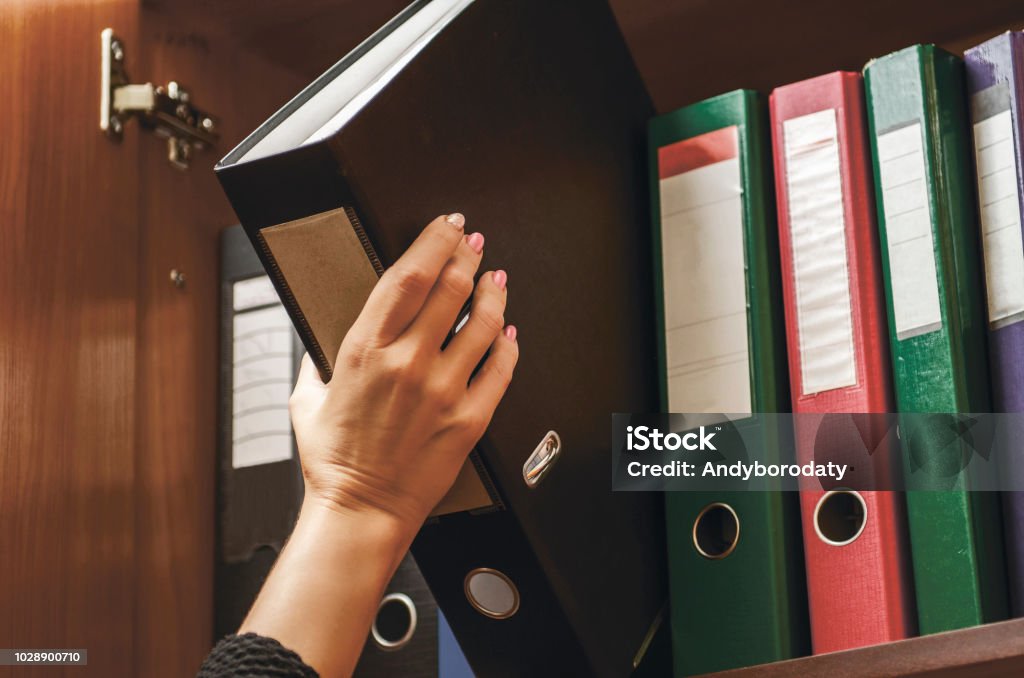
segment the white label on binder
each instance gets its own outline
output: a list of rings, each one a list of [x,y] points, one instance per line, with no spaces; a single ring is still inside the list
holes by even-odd
[[[737,127],[730,127],[662,148],[660,190],[665,339],[669,409],[675,413],[751,413],[751,398],[741,176]],[[664,158],[680,148],[675,169]]]
[[[288,410],[288,402],[293,382],[294,354],[291,323],[283,306],[278,305],[237,313],[233,321],[232,461],[233,469],[282,461],[292,458],[293,443]]]
[[[941,329],[942,324],[931,217],[920,123],[913,124],[879,135],[877,139],[883,208],[888,247],[888,255],[897,339],[902,340]]]
[[[783,123],[786,166],[786,177],[802,383],[802,396],[855,385],[856,375],[841,172],[835,110],[829,109],[787,120]]]
[[[273,304],[280,304],[279,298],[268,275],[262,275],[233,283],[233,309],[237,312]]]
[[[1020,206],[1018,194],[1018,180],[1014,153],[1013,130],[1010,110],[1005,110],[974,125],[974,133],[980,210],[988,301],[988,316],[991,329],[995,329],[1024,319],[1024,244],[1022,240]]]

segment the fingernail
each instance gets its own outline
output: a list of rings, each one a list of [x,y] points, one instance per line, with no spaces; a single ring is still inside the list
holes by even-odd
[[[517,336],[517,328],[513,325],[507,325],[504,331],[505,336],[511,341],[515,341]]]
[[[498,270],[493,273],[493,281],[497,286],[500,289],[504,290],[506,286],[508,276],[504,270]]]
[[[467,236],[467,243],[477,254],[481,253],[483,248],[485,239],[481,233],[477,232]]]
[[[446,216],[445,221],[456,228],[461,230],[464,226],[465,222],[465,217],[461,213],[452,213]]]

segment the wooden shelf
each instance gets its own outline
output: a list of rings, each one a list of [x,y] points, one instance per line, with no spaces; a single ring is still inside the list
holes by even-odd
[[[1024,618],[915,638],[903,641],[711,674],[707,678],[777,678],[795,676],[806,678],[862,678],[884,676],[895,676],[964,678],[1024,675]]]

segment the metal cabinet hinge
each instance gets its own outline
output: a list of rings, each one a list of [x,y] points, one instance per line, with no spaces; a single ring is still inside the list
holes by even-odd
[[[142,126],[167,140],[169,163],[180,169],[186,169],[194,151],[213,146],[217,140],[216,119],[211,115],[193,106],[188,92],[173,80],[164,87],[150,84],[131,84],[124,67],[125,57],[124,43],[114,34],[112,29],[106,28],[101,33],[101,86],[100,129],[111,139],[118,140],[122,137],[124,126],[130,118],[137,118]]]

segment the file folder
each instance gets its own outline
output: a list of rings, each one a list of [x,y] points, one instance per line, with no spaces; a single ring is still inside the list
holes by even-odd
[[[406,554],[386,589],[371,627],[370,633],[353,673],[353,678],[390,678],[394,676],[413,678],[432,678],[442,675],[439,671],[443,638],[438,611],[430,591],[411,555]]]
[[[439,634],[438,667],[438,678],[475,678],[469,666],[449,625],[439,611],[438,618]]]
[[[1021,103],[1024,98],[1024,32],[1007,32],[965,52],[967,87],[969,93],[977,179],[981,236],[987,293],[986,318],[988,324],[993,403],[995,412],[1024,413],[1024,252],[1021,215],[1024,210],[1022,139]],[[1024,616],[1024,491],[1006,492],[1003,497],[1008,572],[1013,616]],[[1012,478],[1017,487],[1024,486],[1024,462],[1017,453],[1000,457],[1003,472]],[[1018,424],[1009,434],[1010,440],[1024,440],[1024,432]]]
[[[892,387],[862,79],[859,73],[835,72],[774,89],[770,100],[778,207],[780,248],[792,401],[794,413],[883,413],[896,411]],[[802,489],[800,495],[812,643],[816,654],[899,640],[913,635],[916,627],[903,498],[896,492],[827,491],[820,486]],[[804,420],[797,420],[797,453],[802,463],[816,458],[816,429]],[[874,453],[872,474],[881,480],[890,477],[895,456],[884,450]],[[826,454],[843,454],[841,437]],[[838,517],[841,530],[821,529]]]
[[[870,62],[864,70],[886,299],[897,406],[900,412],[990,412],[982,289],[964,73],[963,60],[931,45],[916,45]],[[1006,588],[998,495],[990,492],[964,492],[962,481],[951,489],[920,481],[907,468],[907,506],[920,633],[932,633],[979,624],[1006,616]],[[936,448],[925,443],[914,452],[925,455],[937,454]],[[903,445],[908,445],[913,432],[903,431]]]
[[[293,99],[220,162],[216,172],[302,338],[325,378],[352,316],[334,302],[339,289],[366,297],[378,274],[398,258],[431,217],[458,209],[487,239],[481,271],[501,267],[510,273],[508,320],[518,326],[521,355],[514,380],[457,486],[418,534],[411,551],[475,673],[488,676],[561,675],[624,676],[641,663],[667,597],[662,497],[649,493],[612,493],[608,477],[610,413],[653,411],[657,406],[644,158],[644,128],[652,107],[609,7],[604,2],[434,0],[415,3]],[[524,477],[524,466],[536,450],[558,459],[538,476]]]
[[[784,336],[766,106],[756,92],[741,90],[718,96],[653,119],[649,125],[650,168],[663,408],[671,412],[737,414],[785,411],[788,407]],[[806,613],[797,494],[777,492],[670,492],[666,494],[668,531],[673,655],[676,675],[692,675],[790,658],[806,651]],[[705,525],[716,529],[715,550],[710,550],[696,538]],[[766,448],[778,450],[778,438],[765,426]],[[739,420],[736,425],[757,425],[756,414]]]

